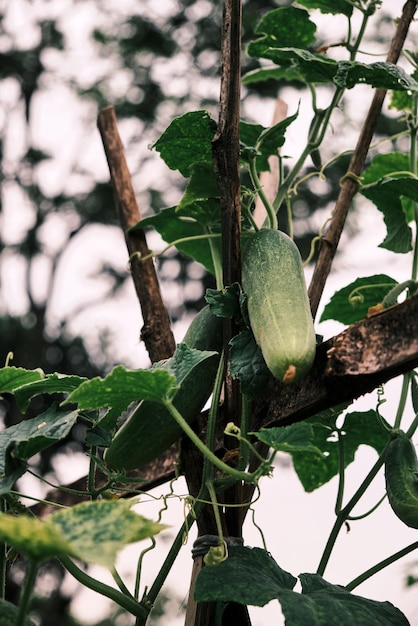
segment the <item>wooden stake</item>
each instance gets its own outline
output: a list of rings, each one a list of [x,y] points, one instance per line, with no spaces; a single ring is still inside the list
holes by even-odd
[[[140,334],[144,342],[152,362],[168,358],[172,355],[175,349],[175,342],[168,314],[162,299],[158,280],[152,258],[141,261],[149,252],[144,231],[140,230],[130,231],[129,229],[138,223],[141,218],[125,156],[123,145],[118,131],[116,115],[113,107],[107,107],[99,112],[98,123],[109,167],[117,211],[124,234],[129,253],[132,276],[142,312],[144,324]]]

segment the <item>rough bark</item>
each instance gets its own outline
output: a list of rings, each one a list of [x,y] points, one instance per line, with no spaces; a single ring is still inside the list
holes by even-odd
[[[141,218],[125,156],[122,142],[118,130],[116,117],[113,107],[108,107],[100,111],[98,118],[98,125],[104,146],[109,167],[117,211],[126,242],[130,257],[130,265],[134,284],[141,307],[144,325],[141,331],[141,337],[144,342],[152,362],[158,361],[170,357],[175,349],[175,341],[172,331],[169,317],[160,293],[159,283],[152,258],[142,261],[141,259],[149,254],[145,233],[141,230],[129,230],[138,223]]]

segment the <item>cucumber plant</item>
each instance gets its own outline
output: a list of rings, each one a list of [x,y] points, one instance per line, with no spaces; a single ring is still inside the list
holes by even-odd
[[[350,169],[340,184],[356,184],[360,194],[382,211],[388,232],[382,246],[396,254],[412,252],[412,274],[401,283],[387,275],[363,276],[339,290],[324,309],[320,321],[333,318],[347,326],[386,308],[396,306],[400,294],[415,298],[418,267],[418,240],[410,223],[418,224],[418,194],[416,144],[418,121],[417,55],[408,53],[409,72],[388,61],[365,63],[358,60],[370,20],[384,4],[375,0],[340,0],[331,4],[316,0],[300,0],[296,6],[279,7],[263,16],[247,53],[274,65],[258,68],[242,80],[246,84],[268,79],[306,84],[312,97],[312,119],[305,148],[289,168],[280,152],[289,127],[298,121],[299,111],[269,128],[241,122],[241,152],[234,155],[251,187],[242,186],[242,237],[233,244],[243,245],[242,284],[223,285],[223,273],[230,254],[221,248],[222,218],[211,147],[218,127],[207,111],[192,112],[174,120],[154,145],[167,165],[189,177],[180,203],[148,217],[131,229],[155,228],[167,242],[192,257],[215,276],[217,289],[206,296],[210,306],[197,316],[172,358],[147,370],[130,370],[119,364],[105,378],[84,379],[7,366],[0,370],[0,393],[13,394],[23,413],[34,396],[61,393],[65,398],[37,416],[0,432],[0,540],[26,556],[30,565],[17,610],[0,597],[0,610],[12,614],[17,626],[25,624],[38,568],[46,558],[56,558],[80,583],[109,598],[134,617],[138,626],[145,624],[191,526],[198,519],[199,530],[212,528],[216,536],[192,591],[188,621],[199,614],[192,601],[214,603],[209,623],[242,622],[243,605],[263,606],[273,599],[279,600],[286,623],[298,626],[309,622],[324,626],[332,620],[351,626],[352,619],[369,624],[408,624],[407,618],[390,603],[369,600],[351,593],[359,584],[417,548],[417,540],[339,587],[323,578],[341,528],[374,512],[377,506],[369,506],[368,513],[355,517],[353,510],[379,472],[386,466],[386,493],[396,516],[416,529],[416,461],[412,440],[418,425],[416,372],[405,372],[395,419],[383,415],[383,390],[379,389],[376,406],[368,411],[348,411],[348,404],[333,406],[318,414],[306,406],[307,418],[283,426],[254,428],[255,394],[262,381],[277,394],[291,393],[280,382],[298,382],[301,389],[315,357],[316,340],[300,253],[293,239],[294,200],[302,186],[315,176],[324,180],[334,162],[344,157],[339,152],[326,161],[321,152],[331,129],[335,110],[343,107],[346,91],[358,85],[393,91],[392,105],[399,113],[400,135],[409,142],[409,153],[379,151],[368,163],[360,177]],[[272,473],[277,452],[288,452],[305,491],[310,492],[337,476],[335,520],[315,573],[300,574],[301,593],[294,590],[298,578],[275,563],[262,534],[263,548],[245,548],[231,532],[240,533],[247,510],[254,510],[254,493],[261,492],[261,478]],[[196,481],[184,502],[190,508],[152,585],[142,582],[147,546],[139,557],[134,589],[130,591],[114,563],[122,546],[153,537],[164,531],[163,515],[173,491],[165,495],[157,521],[144,518],[131,509],[141,505],[143,464],[157,464],[159,454],[184,433],[202,456]],[[89,501],[58,511],[44,521],[31,518],[15,483],[27,472],[30,457],[65,437],[78,419],[86,428],[85,444],[91,458],[86,490],[74,494]],[[346,501],[346,469],[361,444],[375,449],[379,457],[352,496]],[[317,10],[348,25],[343,43],[315,41]],[[398,21],[390,55],[400,51],[416,6],[408,0]],[[259,179],[272,157],[279,160],[279,178],[274,199],[267,196]],[[101,564],[112,572],[114,587],[95,579],[76,563]],[[233,378],[239,379],[242,396],[231,421],[228,403],[222,401],[222,388],[228,401]],[[211,401],[204,430],[199,432],[195,420],[209,396]],[[257,195],[263,203],[267,218],[261,229],[253,211]],[[318,107],[319,88],[328,86],[330,97],[327,107]],[[326,248],[333,231],[334,222],[317,237]],[[408,393],[411,397],[414,416],[406,427]],[[364,135],[354,154],[368,154]],[[308,171],[304,161],[313,156],[315,168]],[[121,416],[135,406],[125,424],[120,426]],[[195,626],[207,626],[203,615],[194,619]],[[224,345],[233,324],[238,332]],[[323,382],[318,378],[309,381],[309,390]],[[185,463],[186,478],[196,478]],[[1,553],[2,573],[6,564],[6,552]],[[325,51],[337,47],[337,58]],[[398,135],[386,139],[397,142]]]

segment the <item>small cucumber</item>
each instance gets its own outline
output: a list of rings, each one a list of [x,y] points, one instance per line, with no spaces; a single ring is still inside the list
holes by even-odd
[[[396,516],[408,526],[417,529],[418,527],[418,461],[414,443],[400,430],[390,442],[386,451],[385,466],[385,477],[387,494],[390,505]]]
[[[105,453],[105,462],[112,470],[129,470],[138,469],[156,458],[182,436],[183,432],[163,405],[143,400],[134,410],[116,434],[110,446]],[[192,423],[198,415],[209,397],[213,387],[222,348],[222,319],[214,316],[207,305],[195,316],[183,340],[189,348],[200,350],[213,350],[219,354],[205,360],[192,370],[181,382],[173,403],[188,423]]]
[[[288,236],[280,231],[269,229],[261,229],[251,237],[243,253],[242,280],[243,290],[247,298],[249,320],[256,341],[261,350],[266,363],[273,376],[286,383],[296,381],[305,376],[311,367],[315,356],[316,342],[314,327],[307,294],[302,262],[298,248]]]

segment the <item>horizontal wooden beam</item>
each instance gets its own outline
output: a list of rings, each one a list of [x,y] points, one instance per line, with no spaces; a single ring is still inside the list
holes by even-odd
[[[351,325],[339,334],[318,346],[315,360],[310,374],[298,384],[287,385],[277,382],[273,383],[264,397],[254,402],[252,429],[288,424],[305,419],[329,408],[351,400],[372,391],[379,385],[418,366],[418,295]],[[157,459],[129,476],[142,479],[132,489],[148,490],[173,478],[177,459],[177,446],[173,446]],[[55,490],[46,495],[49,501],[70,504],[67,499],[71,495]],[[45,515],[53,509],[40,504],[33,507],[38,515]],[[70,487],[83,489],[85,485],[85,477]],[[106,477],[98,475],[98,481],[105,483]],[[220,432],[218,439],[222,439]]]
[[[379,385],[418,366],[418,295],[398,305],[391,307],[351,325],[339,334],[318,346],[317,353],[312,370],[306,378],[298,384],[284,385],[278,382],[272,385],[265,397],[255,403],[254,412],[254,424],[255,428],[287,424],[305,419],[326,409],[351,400],[372,391]]]

